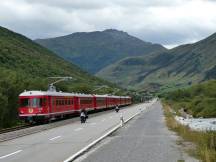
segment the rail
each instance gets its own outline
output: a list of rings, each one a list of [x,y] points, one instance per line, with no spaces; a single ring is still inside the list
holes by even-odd
[[[22,125],[14,127],[2,129],[0,129],[0,134],[6,133],[19,130],[27,128],[32,127],[32,125],[24,124],[26,125]]]

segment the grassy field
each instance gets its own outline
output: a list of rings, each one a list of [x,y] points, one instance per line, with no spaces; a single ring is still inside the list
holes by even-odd
[[[169,129],[176,132],[181,138],[182,136],[183,141],[179,142],[182,144],[185,142],[193,142],[191,143],[195,145],[195,147],[190,147],[186,150],[189,154],[194,156],[204,162],[216,162],[216,132],[202,132],[192,131],[189,127],[181,125],[182,124],[177,123],[177,122],[174,118],[174,116],[172,112],[171,106],[164,102],[163,101],[164,112],[166,119],[166,123]]]

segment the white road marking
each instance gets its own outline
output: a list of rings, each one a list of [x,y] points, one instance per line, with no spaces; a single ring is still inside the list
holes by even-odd
[[[83,129],[84,128],[78,127],[80,128],[77,128],[73,131],[79,131]]]
[[[22,151],[23,150],[18,150],[18,151],[5,155],[0,157],[0,159],[3,159],[10,156],[18,153]]]
[[[58,136],[54,137],[48,140],[52,140],[50,141],[57,139],[61,137],[62,136]]]
[[[79,151],[74,154],[65,160],[63,161],[65,162],[69,162],[74,160],[82,154],[87,150],[89,149],[100,141],[102,140],[109,135],[115,131],[119,128],[120,128],[121,125],[119,124],[117,125],[109,131],[94,141],[83,148]],[[139,112],[135,114],[127,119],[125,122],[126,123],[136,116],[137,115],[141,113]]]

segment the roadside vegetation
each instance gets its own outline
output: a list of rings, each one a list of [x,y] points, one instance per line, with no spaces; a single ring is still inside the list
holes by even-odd
[[[166,105],[164,102],[163,106],[166,119],[166,123],[169,129],[176,132],[183,140],[183,141],[179,143],[182,143],[184,146],[184,142],[191,142],[196,145],[194,146],[196,147],[188,147],[188,149],[186,145],[186,150],[190,155],[194,156],[204,162],[215,162],[216,160],[216,132],[211,131],[207,132],[203,132],[193,131],[188,127],[180,124],[175,120],[170,106],[166,103]]]
[[[192,130],[187,126],[182,125],[175,120],[174,116],[177,114],[179,115],[179,110],[183,108],[187,113],[191,114],[195,117],[216,117],[216,81],[214,80],[198,85],[194,86],[188,89],[180,90],[175,91],[165,95],[163,102],[164,111],[168,128],[177,133],[182,139],[181,143],[183,144],[187,142],[191,142],[195,146],[187,148],[187,152],[192,155],[204,162],[216,162],[216,132],[212,131],[202,132]]]
[[[182,109],[189,114],[193,115],[193,117],[203,117],[205,118],[216,117],[216,80],[212,80],[198,85],[193,86],[190,88],[186,89],[182,89],[168,93],[163,96],[165,99],[172,107],[177,113],[179,111],[178,110]]]

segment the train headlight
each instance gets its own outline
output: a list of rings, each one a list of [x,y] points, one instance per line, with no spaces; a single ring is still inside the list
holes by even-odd
[[[33,113],[33,109],[31,108],[29,108],[29,113]]]

